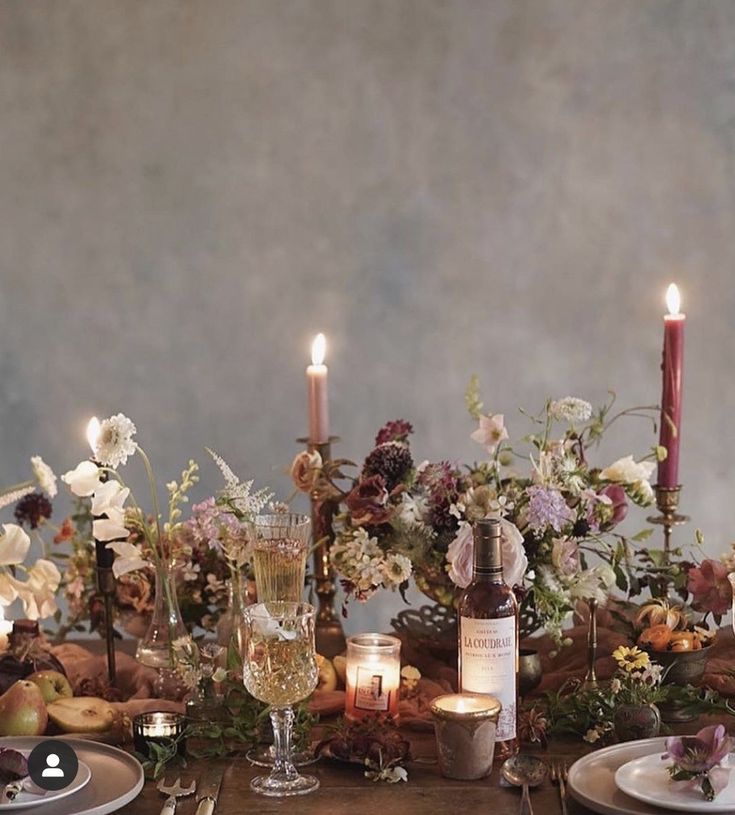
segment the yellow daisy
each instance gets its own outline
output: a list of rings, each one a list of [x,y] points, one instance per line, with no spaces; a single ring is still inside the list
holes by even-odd
[[[649,655],[635,646],[631,648],[624,646],[620,646],[611,654],[620,667],[629,673],[647,667],[650,663]]]

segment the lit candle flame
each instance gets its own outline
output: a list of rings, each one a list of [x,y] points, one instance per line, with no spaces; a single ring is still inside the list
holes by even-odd
[[[666,303],[670,315],[674,316],[679,314],[680,310],[681,301],[679,289],[675,283],[671,283],[668,288],[666,294]]]
[[[325,335],[322,333],[318,333],[314,339],[312,344],[311,353],[312,365],[322,365],[325,357],[326,343]]]
[[[86,437],[94,455],[96,451],[96,447],[100,432],[100,423],[96,416],[94,416],[89,420],[86,431]]]

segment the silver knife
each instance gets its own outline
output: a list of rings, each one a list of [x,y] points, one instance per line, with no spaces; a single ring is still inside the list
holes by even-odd
[[[213,768],[205,772],[197,793],[197,798],[198,806],[196,811],[196,815],[213,815],[219,796],[224,770],[216,768]]]

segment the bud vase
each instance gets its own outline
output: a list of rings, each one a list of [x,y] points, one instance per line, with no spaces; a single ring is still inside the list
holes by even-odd
[[[140,663],[157,671],[158,677],[153,690],[159,698],[179,700],[186,690],[176,674],[176,656],[173,644],[182,638],[192,641],[184,624],[178,602],[175,576],[176,570],[168,564],[162,563],[155,567],[154,607],[152,617],[146,633],[137,645],[136,658]]]
[[[227,649],[228,664],[234,655],[241,665],[245,653],[244,610],[249,603],[246,582],[241,571],[236,568],[232,568],[230,578],[227,582],[228,598],[228,607],[218,621],[216,629],[218,644]]]

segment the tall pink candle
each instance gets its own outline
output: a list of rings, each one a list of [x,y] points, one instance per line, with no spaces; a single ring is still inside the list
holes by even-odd
[[[685,314],[679,313],[680,297],[677,286],[672,283],[668,288],[666,298],[669,313],[664,318],[665,325],[662,368],[663,376],[660,437],[659,444],[667,449],[667,458],[658,465],[658,486],[667,487],[674,487],[678,485],[678,473],[681,432],[682,384]]]
[[[309,441],[313,443],[322,443],[329,440],[328,382],[328,367],[323,364],[326,343],[324,335],[320,333],[315,338],[312,344],[312,364],[307,367],[306,371],[308,394],[309,431]]]

